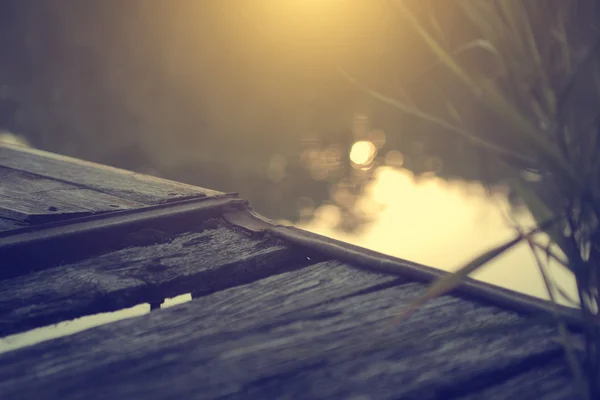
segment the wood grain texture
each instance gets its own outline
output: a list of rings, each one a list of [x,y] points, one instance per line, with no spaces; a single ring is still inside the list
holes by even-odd
[[[197,296],[203,295],[309,264],[306,257],[291,248],[259,235],[252,237],[217,223],[213,225],[206,223],[203,232],[182,234],[172,239],[154,238],[155,245],[132,247],[91,258],[73,264],[53,268],[11,279],[0,281],[0,336],[3,336],[81,316],[121,309],[142,303],[160,304],[163,299],[191,292]],[[150,241],[146,238],[142,238],[141,243]],[[150,235],[152,231],[138,234]]]
[[[14,169],[49,178],[60,180],[125,199],[147,204],[156,204],[185,198],[220,195],[220,192],[153,177],[124,170],[54,154],[35,149],[13,146],[2,144],[0,148],[0,166]]]
[[[9,279],[62,265],[74,263],[95,256],[137,245],[144,244],[148,245],[164,241],[181,233],[202,230],[204,226],[219,218],[224,211],[235,209],[244,209],[248,202],[227,195],[216,197],[205,197],[197,199],[190,199],[179,202],[144,207],[143,209],[125,210],[105,214],[88,216],[74,220],[59,221],[38,227],[31,227],[16,231],[0,232],[0,280]]]
[[[534,378],[543,381],[550,378],[566,389],[572,385],[566,372],[544,367],[561,362],[561,348],[553,339],[555,332],[552,327],[531,324],[509,334],[480,331],[486,327],[521,322],[523,317],[495,308],[449,296],[433,300],[392,332],[388,330],[390,319],[425,289],[418,283],[403,284],[391,277],[363,271],[335,262],[326,262],[196,299],[191,302],[136,318],[113,323],[23,349],[0,355],[0,393],[11,399],[95,399],[118,398],[153,400],[178,398],[211,399],[447,399],[479,392],[530,371],[538,370]],[[522,398],[571,399],[554,395],[553,386],[527,383],[520,392]]]
[[[243,212],[230,212],[223,214],[223,218],[229,222],[251,232],[266,232],[284,241],[319,253],[326,257],[346,262],[358,267],[377,273],[389,274],[401,277],[411,282],[430,283],[446,275],[448,272],[389,255],[382,254],[378,252],[310,232],[291,226],[278,225],[251,210]],[[544,317],[549,320],[555,321],[555,315],[559,315],[570,328],[580,331],[583,324],[580,313],[575,308],[553,305],[548,301],[516,292],[497,286],[467,277],[461,280],[461,284],[456,290],[465,296],[469,296],[475,301],[485,301],[500,308],[537,317]]]
[[[0,216],[8,218],[28,224],[44,223],[88,215],[119,210],[138,208],[146,206],[145,204],[121,198],[52,179],[45,178],[4,167],[0,167]]]
[[[0,232],[7,231],[20,228],[27,226],[27,225],[21,222],[14,220],[6,218],[0,217]]]
[[[557,361],[526,372],[518,375],[500,383],[461,397],[457,400],[505,400],[509,399],[516,400],[525,399],[523,400],[535,399],[548,400],[579,399],[578,395],[574,386],[570,384],[566,378],[571,374],[565,362],[560,357]]]

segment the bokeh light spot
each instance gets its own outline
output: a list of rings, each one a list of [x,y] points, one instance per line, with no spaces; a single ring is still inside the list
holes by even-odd
[[[388,151],[385,157],[385,164],[388,166],[395,168],[400,168],[403,166],[404,162],[404,156],[400,151],[394,150]]]
[[[368,141],[358,141],[353,144],[350,153],[350,158],[353,163],[358,166],[366,166],[370,164],[373,160],[377,153],[377,148],[372,142]]]

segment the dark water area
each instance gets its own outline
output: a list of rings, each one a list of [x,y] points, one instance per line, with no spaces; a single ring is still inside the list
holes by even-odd
[[[0,4],[0,129],[23,135],[37,148],[228,192],[240,192],[260,212],[272,218],[296,221],[308,218],[318,205],[330,202],[344,210],[340,228],[352,231],[368,221],[353,211],[353,205],[378,164],[400,165],[417,173],[436,172],[442,175],[478,179],[490,171],[465,168],[462,162],[470,145],[461,141],[435,138],[424,126],[369,98],[339,74],[338,65],[356,74],[367,83],[396,95],[399,87],[412,79],[431,56],[417,45],[390,1],[354,2],[207,1],[77,0],[3,0]],[[356,141],[369,141],[376,146],[360,166],[350,160],[351,148]],[[426,97],[426,88],[417,88],[415,94]],[[487,178],[499,179],[501,172]]]

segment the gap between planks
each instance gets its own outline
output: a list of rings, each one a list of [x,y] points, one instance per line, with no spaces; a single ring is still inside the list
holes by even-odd
[[[539,383],[552,376],[554,385],[528,385],[515,389],[525,396],[550,396],[558,386],[568,395],[574,393],[568,370],[562,361],[560,373],[556,374],[556,363],[562,359],[562,349],[553,339],[556,333],[554,328],[534,323],[511,332],[480,332],[485,327],[522,322],[525,318],[499,308],[447,295],[429,303],[391,334],[385,327],[391,318],[424,290],[423,283],[400,283],[397,278],[360,270],[333,260],[215,293],[169,309],[99,327],[73,335],[0,355],[0,390],[9,397],[52,398],[60,393],[63,399],[133,398],[149,400],[193,396],[198,399],[291,398],[347,398],[352,396],[369,395],[381,399],[403,398],[426,399],[450,398],[493,387],[529,371],[535,371]]]

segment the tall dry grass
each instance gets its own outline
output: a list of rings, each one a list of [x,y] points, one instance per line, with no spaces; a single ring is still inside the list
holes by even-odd
[[[551,260],[570,270],[575,275],[579,298],[572,301],[580,303],[586,351],[581,355],[574,350],[565,323],[555,314],[566,356],[582,398],[587,399],[600,398],[600,295],[600,40],[599,31],[592,16],[597,10],[591,2],[577,1],[518,0],[456,1],[464,16],[473,24],[476,37],[451,49],[444,40],[444,32],[431,13],[425,17],[414,13],[403,0],[395,1],[409,28],[415,30],[435,59],[431,68],[443,68],[479,108],[484,124],[494,125],[495,137],[480,134],[470,118],[461,118],[460,107],[450,96],[447,100],[449,114],[435,115],[407,100],[404,92],[403,101],[370,89],[342,70],[344,75],[371,95],[403,112],[431,123],[432,129],[466,138],[488,154],[492,154],[498,165],[507,165],[514,170],[514,177],[508,183],[537,221],[538,227],[528,229],[515,225],[516,238],[483,254],[432,285],[429,290],[399,317],[405,318],[427,300],[445,293],[460,284],[460,280],[521,242],[527,242],[536,259],[551,301],[556,305],[558,296],[569,297],[547,271]],[[484,66],[465,62],[464,54],[477,51],[489,60]],[[551,237],[551,243],[542,243],[538,237],[543,231]],[[584,14],[582,5],[588,5],[589,16]],[[535,183],[529,178],[533,172],[537,178]]]

